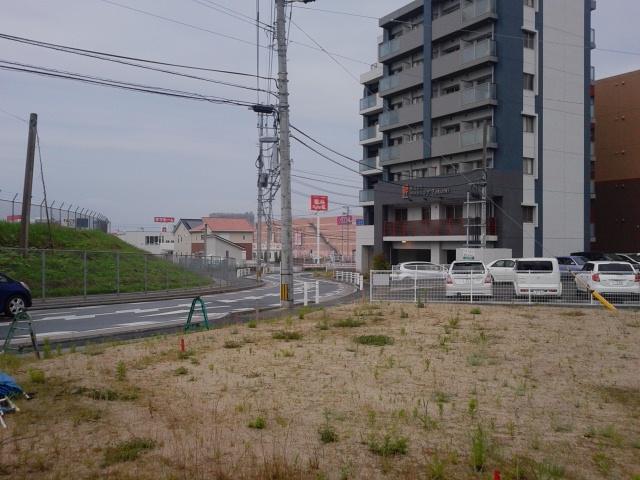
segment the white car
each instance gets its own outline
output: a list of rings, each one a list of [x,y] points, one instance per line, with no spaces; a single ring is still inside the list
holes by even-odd
[[[523,258],[516,260],[514,288],[516,296],[547,296],[558,297],[562,296],[562,289],[561,274],[557,258]]]
[[[582,271],[576,273],[575,280],[578,291],[585,292],[595,291],[601,294],[640,294],[640,274],[636,272],[631,264],[626,262],[600,261],[593,261],[585,264]]]
[[[440,280],[444,279],[446,275],[446,271],[442,266],[428,262],[415,261],[402,263],[392,272],[391,278],[395,281],[400,281],[409,279],[414,280]]]
[[[506,282],[513,283],[515,279],[515,259],[499,259],[487,265],[487,268],[492,277],[494,282]]]
[[[478,261],[454,261],[451,265],[446,280],[446,297],[469,296],[493,296],[492,288],[493,284],[491,275],[483,263]]]
[[[636,254],[617,254],[617,256],[621,258],[623,262],[624,261],[630,263],[634,269],[637,273],[640,273],[640,257]]]

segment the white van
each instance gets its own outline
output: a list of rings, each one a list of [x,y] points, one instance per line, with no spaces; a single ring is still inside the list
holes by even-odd
[[[562,294],[562,288],[561,275],[558,260],[555,258],[523,258],[516,260],[515,267],[515,279],[514,283],[515,293],[518,296],[549,296],[560,297]]]

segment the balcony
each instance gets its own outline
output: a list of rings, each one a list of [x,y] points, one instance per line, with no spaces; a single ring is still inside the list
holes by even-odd
[[[382,166],[424,159],[424,142],[421,140],[401,144],[385,148],[380,151],[380,160]]]
[[[496,51],[496,42],[489,39],[467,43],[462,49],[436,58],[432,60],[433,79],[446,76],[468,68],[472,68],[485,62],[490,61],[497,62]]]
[[[383,109],[383,102],[381,97],[376,93],[363,98],[360,101],[360,114],[363,115],[377,112]]]
[[[421,47],[424,43],[424,29],[423,25],[420,25],[411,30],[405,31],[403,35],[392,40],[390,40],[379,45],[379,62],[386,62],[396,57]]]
[[[371,157],[363,159],[359,166],[359,171],[365,175],[370,174],[381,173],[380,164],[380,156],[375,157]]]
[[[378,124],[373,126],[364,128],[360,130],[360,144],[363,145],[374,144],[372,143],[382,142],[383,138],[382,134],[379,129]]]
[[[444,135],[432,137],[432,149],[431,156],[446,156],[456,153],[460,153],[482,149],[483,147],[483,128],[476,129]],[[497,148],[496,137],[496,131],[495,127],[488,127],[488,148]]]
[[[595,29],[592,28],[590,32],[590,47],[591,49],[595,49],[596,47],[596,38]]]
[[[371,66],[371,68],[368,72],[361,74],[360,79],[360,83],[363,84],[374,82],[383,76],[384,70],[383,65],[379,63],[376,63]]]
[[[424,72],[423,64],[419,64],[396,74],[385,77],[380,81],[379,88],[381,96],[388,96],[404,90],[412,88],[423,84]]]
[[[497,19],[496,0],[477,0],[469,6],[457,10],[447,15],[442,16],[434,20],[432,24],[432,39],[435,40],[445,37],[460,30],[471,26],[489,18]]]
[[[400,127],[423,122],[423,103],[416,103],[407,105],[395,110],[385,112],[381,115],[379,120],[380,124],[380,131],[385,132],[385,131]]]
[[[383,236],[400,237],[414,237],[467,236],[466,218],[458,218],[456,219],[424,220],[400,222],[385,222],[383,228],[384,231]],[[487,236],[495,236],[497,231],[495,218],[487,218]],[[475,226],[469,228],[471,237],[478,236],[480,228]],[[469,222],[474,225],[478,224],[481,219],[469,219]]]
[[[368,205],[372,205],[374,201],[374,191],[373,189],[369,189],[367,190],[363,190],[359,191],[359,202],[362,206],[364,204]]]
[[[432,98],[432,118],[451,115],[466,110],[490,104],[497,104],[496,99],[496,85],[491,83],[482,84],[467,88],[457,92]]]

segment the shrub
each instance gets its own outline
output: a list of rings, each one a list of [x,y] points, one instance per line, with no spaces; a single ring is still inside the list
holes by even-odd
[[[187,375],[188,373],[188,369],[185,367],[181,366],[174,371],[174,375],[178,376]]]
[[[258,429],[264,429],[266,426],[266,421],[264,417],[260,416],[258,416],[253,420],[249,422],[248,426],[249,428]]]
[[[346,318],[348,319],[340,320],[338,321],[333,324],[333,326],[343,328],[352,328],[359,327],[365,324],[365,321],[355,320],[351,318]]]
[[[31,369],[28,371],[29,377],[31,382],[37,384],[44,384],[45,382],[45,372],[39,369]]]
[[[247,323],[248,328],[257,328],[257,322],[254,320],[252,320]]]
[[[123,361],[119,361],[116,367],[116,379],[119,381],[124,381],[126,378],[126,366],[124,362]]]
[[[277,331],[272,334],[272,338],[279,340],[284,340],[288,341],[293,340],[299,340],[302,338],[302,334],[300,332],[292,331]]]
[[[427,472],[427,480],[446,480],[445,471],[445,462],[436,455],[433,458],[430,463],[428,463],[426,468]]]
[[[52,357],[52,351],[50,342],[49,338],[45,338],[43,344],[42,351],[43,349],[43,357],[44,359],[48,359]]]
[[[371,452],[384,457],[399,455],[406,455],[408,448],[408,439],[405,437],[400,437],[388,434],[386,434],[381,441],[371,438],[368,445]]]
[[[474,470],[478,472],[483,471],[486,465],[488,450],[488,439],[486,434],[481,425],[478,425],[472,434],[471,441],[471,465]]]
[[[481,313],[481,312],[480,308],[475,307],[470,310],[470,313],[473,315],[480,315]]]
[[[382,253],[378,253],[380,254],[376,254],[373,258],[373,269],[376,270],[389,270],[391,269],[390,265],[387,261]]]
[[[103,467],[109,466],[114,464],[136,460],[141,454],[156,447],[156,443],[154,440],[147,438],[135,437],[129,440],[119,443],[106,449],[104,454]]]
[[[241,347],[243,345],[239,342],[234,340],[228,340],[224,342],[223,347],[227,349],[236,349]]]
[[[338,441],[338,437],[337,433],[334,428],[330,424],[326,424],[319,429],[318,434],[319,432],[321,442],[325,444],[337,442]]]
[[[376,346],[380,346],[391,345],[394,343],[394,339],[388,336],[382,335],[366,335],[362,336],[354,337],[354,341],[359,344],[365,345]]]

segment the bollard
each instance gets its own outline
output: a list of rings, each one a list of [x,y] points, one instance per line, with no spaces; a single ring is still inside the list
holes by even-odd
[[[303,290],[304,300],[303,302],[305,307],[308,306],[308,282],[304,282],[303,286]]]
[[[319,285],[319,281],[316,281],[315,290],[315,303],[318,304],[320,303],[320,298]]]
[[[185,343],[184,338],[181,338],[180,341],[180,352],[184,353],[185,351]]]

